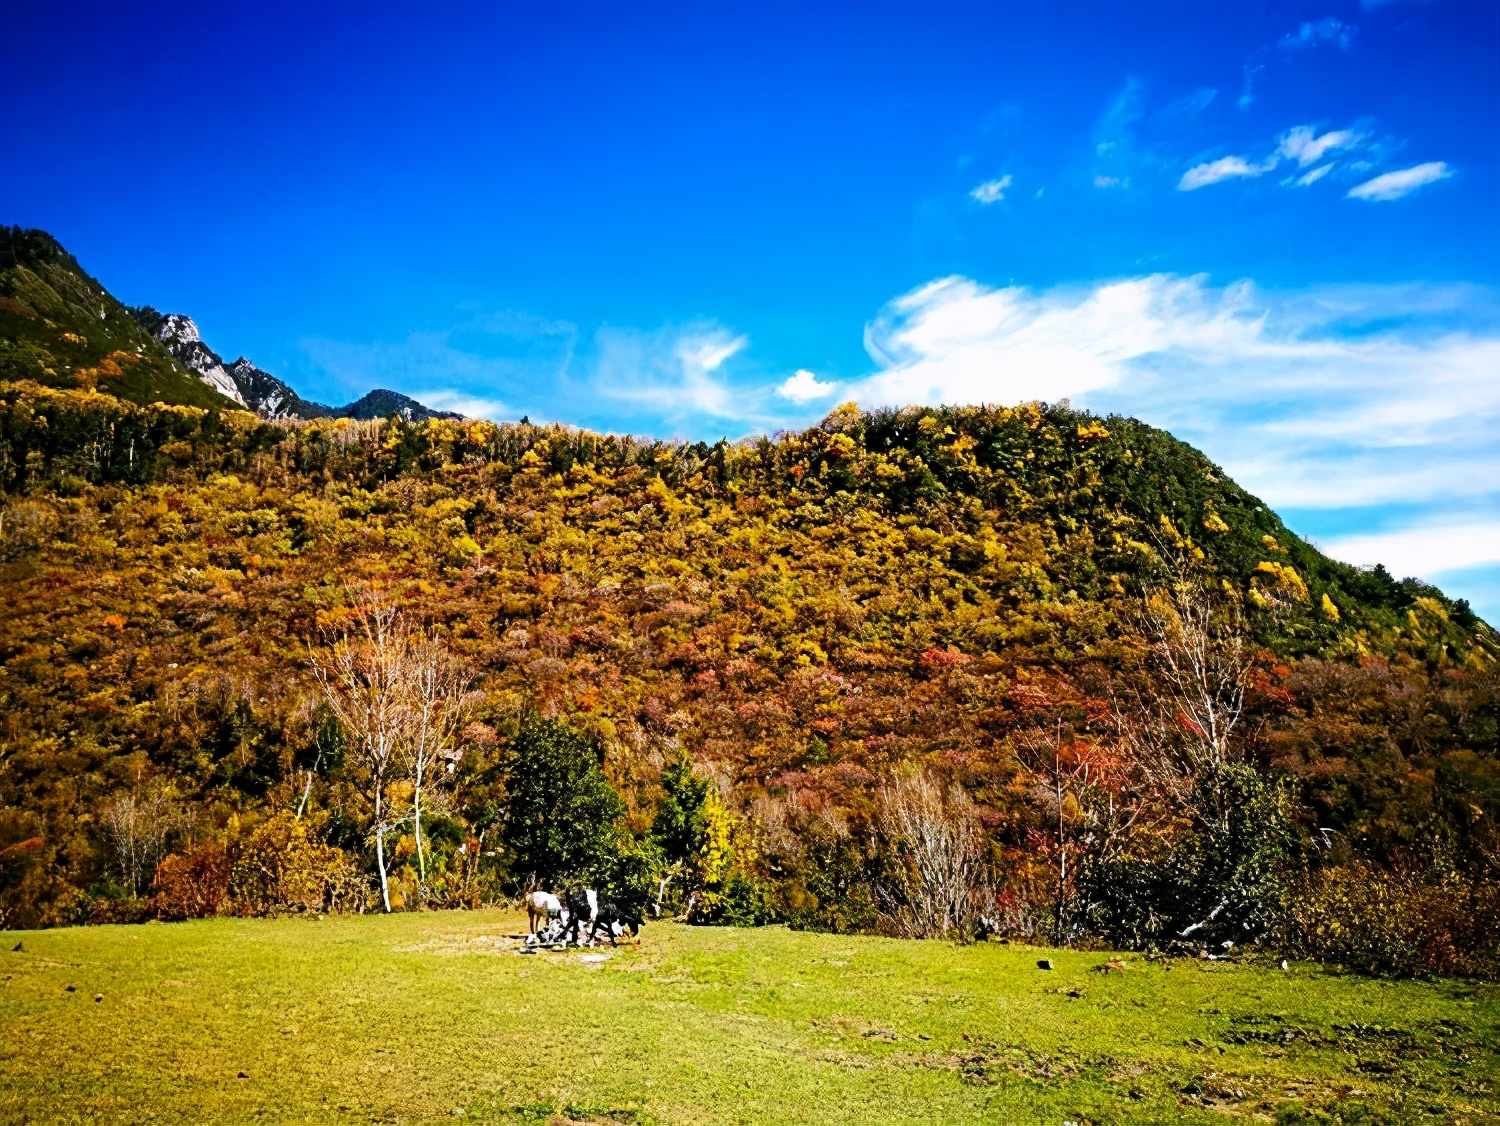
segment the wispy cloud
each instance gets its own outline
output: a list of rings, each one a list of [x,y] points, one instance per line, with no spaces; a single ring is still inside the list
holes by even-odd
[[[610,327],[596,333],[591,393],[677,424],[690,419],[728,419],[754,421],[764,416],[756,401],[734,388],[724,372],[725,363],[748,347],[748,338],[716,325],[693,325],[680,328],[668,328],[652,333]]]
[[[504,418],[513,405],[521,410],[542,411],[538,389],[566,384],[579,333],[574,325],[509,310],[481,316],[468,316],[445,328],[419,331],[395,341],[352,342],[316,337],[302,340],[299,347],[323,377],[323,386],[306,388],[305,394],[332,398],[357,396],[380,386],[410,395],[427,404],[477,417]]]
[[[1002,201],[1005,197],[1005,192],[1013,183],[1013,175],[1007,174],[997,179],[988,181],[980,184],[970,191],[970,197],[982,204],[987,205]]]
[[[1128,187],[1131,173],[1151,160],[1149,153],[1142,152],[1137,132],[1145,115],[1145,91],[1143,83],[1135,77],[1129,77],[1104,108],[1092,131],[1093,160],[1091,170],[1095,187]]]
[[[1217,89],[1210,87],[1203,87],[1166,105],[1158,114],[1163,120],[1190,126],[1215,100],[1218,93]]]
[[[774,427],[782,420],[770,404],[774,393],[754,364],[740,363],[749,345],[748,337],[712,322],[664,326],[652,332],[606,325],[585,338],[574,325],[510,312],[466,318],[447,328],[413,333],[398,341],[357,343],[320,339],[305,340],[302,348],[317,369],[348,398],[382,386],[405,393],[430,406],[476,418],[555,420],[612,430],[631,425],[659,436],[716,431],[739,434],[747,427]],[[793,394],[837,386],[819,383],[808,373],[813,385],[795,376],[787,382]]]
[[[1259,77],[1273,61],[1286,62],[1297,55],[1324,44],[1330,44],[1345,50],[1352,47],[1358,28],[1332,17],[1326,17],[1320,20],[1303,22],[1293,31],[1281,37],[1274,45],[1266,44],[1253,51],[1242,66],[1242,90],[1236,104],[1239,109],[1246,110],[1256,102],[1255,86]]]
[[[1347,24],[1333,17],[1326,17],[1320,20],[1303,22],[1295,32],[1283,36],[1277,43],[1278,49],[1284,51],[1296,51],[1309,49],[1324,43],[1330,43],[1347,50],[1352,45],[1357,26]]]
[[[1365,130],[1353,127],[1321,132],[1313,125],[1298,125],[1285,132],[1262,161],[1235,154],[1195,165],[1182,174],[1177,185],[1179,191],[1192,191],[1229,180],[1260,177],[1288,162],[1295,166],[1290,175],[1280,181],[1282,186],[1308,187],[1337,171],[1345,175],[1355,175],[1373,169],[1395,142],[1373,138]],[[1424,183],[1450,175],[1445,164],[1436,163],[1382,176],[1347,193],[1354,198],[1396,199]],[[1337,152],[1346,162],[1340,165],[1340,158],[1329,158]],[[1310,169],[1299,176],[1296,169]]]
[[[1200,277],[1155,276],[1039,292],[1016,287],[992,288],[962,277],[940,279],[891,302],[866,329],[866,345],[878,371],[842,391],[865,406],[1070,399],[1094,409],[1135,415],[1193,442],[1274,507],[1330,512],[1405,504],[1406,525],[1388,529],[1387,540],[1349,538],[1324,546],[1352,562],[1371,562],[1389,546],[1388,567],[1421,575],[1496,558],[1494,529],[1500,526],[1500,449],[1492,439],[1500,420],[1500,315],[1500,299],[1487,290],[1417,286],[1327,288],[1290,294],[1266,294],[1247,282],[1216,288]],[[1427,527],[1443,528],[1445,550],[1413,556]]]
[[[1200,347],[1212,338],[1228,337],[1217,352],[1254,339],[1254,321],[1241,316],[1231,294],[1214,297],[1201,281],[1162,275],[1076,290],[1064,288],[1039,294],[1019,287],[993,289],[961,276],[936,280],[894,301],[866,328],[865,347],[881,369],[853,390],[877,403],[1018,402],[1033,398],[1058,399],[1110,386],[1125,378],[1132,362],[1196,342]]]
[[[1347,194],[1351,198],[1372,201],[1392,201],[1402,198],[1425,185],[1452,177],[1452,173],[1447,164],[1440,161],[1421,164],[1407,169],[1385,173],[1351,188]]]
[[[1214,161],[1196,165],[1185,172],[1177,185],[1179,191],[1192,191],[1230,179],[1259,177],[1277,166],[1274,157],[1268,163],[1254,164],[1238,156],[1228,156]]]
[[[826,398],[839,389],[840,383],[819,381],[814,373],[805,369],[800,369],[776,387],[776,394],[797,404],[803,404]]]
[[[1316,163],[1328,152],[1352,147],[1362,141],[1362,135],[1349,129],[1326,132],[1320,136],[1310,126],[1299,126],[1290,130],[1283,138],[1278,149],[1279,156],[1295,160],[1303,167]]]
[[[455,412],[472,419],[484,419],[499,421],[516,418],[522,413],[501,400],[444,388],[432,389],[413,388],[406,393],[427,406],[437,410]]]
[[[1486,520],[1424,522],[1394,531],[1337,537],[1321,541],[1318,546],[1335,557],[1358,565],[1369,566],[1379,563],[1396,575],[1428,576],[1500,562],[1500,517]]]

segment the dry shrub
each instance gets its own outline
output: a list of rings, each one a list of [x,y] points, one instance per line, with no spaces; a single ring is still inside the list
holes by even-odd
[[[107,897],[87,902],[85,919],[90,924],[98,925],[109,924],[131,924],[143,922],[149,916],[141,899],[128,897]]]
[[[229,877],[229,891],[236,913],[250,915],[278,914],[290,911],[334,911],[354,906],[363,900],[366,884],[350,857],[343,850],[318,841],[307,821],[299,821],[283,811],[260,823],[239,844]]]
[[[1327,963],[1339,964],[1373,973],[1428,974],[1500,978],[1500,930],[1494,923],[1500,916],[1500,883],[1477,876],[1433,882],[1361,862],[1328,870],[1298,901],[1283,934],[1284,944],[1292,953]]]
[[[201,843],[187,852],[168,857],[158,865],[152,885],[153,895],[147,903],[147,908],[157,919],[178,920],[208,917],[219,913],[228,900],[231,866],[231,858],[222,841],[211,840]]]
[[[918,773],[887,784],[881,793],[879,827],[901,861],[896,876],[879,887],[886,919],[896,933],[906,937],[966,937],[978,932],[993,900],[985,844],[974,816],[970,799],[957,786],[946,786],[926,773]]]

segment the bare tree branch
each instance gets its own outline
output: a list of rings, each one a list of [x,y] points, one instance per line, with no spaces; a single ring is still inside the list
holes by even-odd
[[[1150,784],[1179,808],[1208,820],[1221,820],[1224,811],[1198,808],[1196,781],[1203,772],[1241,758],[1237,737],[1244,720],[1246,699],[1253,671],[1253,654],[1238,601],[1192,571],[1180,558],[1170,565],[1166,581],[1144,593],[1136,623],[1148,645],[1148,670],[1152,675],[1151,689],[1118,684],[1113,693],[1115,720],[1121,738]]]
[[[878,817],[880,829],[897,847],[910,866],[903,887],[884,889],[888,915],[901,933],[910,937],[946,936],[971,932],[991,900],[987,855],[966,794],[956,787],[945,788],[927,773],[919,773],[887,784],[882,791]]]

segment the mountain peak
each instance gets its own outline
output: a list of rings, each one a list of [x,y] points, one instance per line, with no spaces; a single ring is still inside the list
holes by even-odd
[[[137,319],[174,358],[207,385],[267,419],[304,419],[343,417],[362,419],[385,418],[393,414],[413,423],[435,418],[460,419],[462,414],[434,410],[412,398],[388,389],[376,389],[339,409],[301,398],[288,384],[242,356],[229,365],[203,342],[198,326],[190,316],[176,313],[162,313],[147,305],[134,311]]]
[[[409,422],[418,422],[433,419],[461,420],[464,416],[454,412],[435,410],[403,394],[387,389],[376,389],[343,408],[339,415],[360,419],[386,418],[394,414]]]

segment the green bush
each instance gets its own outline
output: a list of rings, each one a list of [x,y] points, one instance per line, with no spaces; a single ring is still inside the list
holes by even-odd
[[[763,925],[775,921],[776,914],[772,907],[766,886],[752,873],[736,868],[728,873],[713,895],[707,898],[707,905],[695,913],[693,921],[709,925],[724,925],[750,927]]]
[[[794,872],[777,887],[775,897],[782,917],[795,929],[845,934],[871,932],[876,929],[879,919],[879,908],[872,890],[872,877],[879,867],[868,857],[862,842],[851,834],[834,832],[822,822],[813,820],[803,833],[803,849]]]
[[[1370,973],[1459,975],[1500,980],[1500,882],[1481,876],[1452,875],[1443,880],[1430,880],[1361,862],[1326,870],[1305,888],[1282,926],[1281,941],[1289,953],[1326,963],[1343,965]]]
[[[1073,908],[1082,929],[1118,946],[1137,949],[1210,948],[1257,939],[1277,923],[1291,892],[1290,877],[1297,861],[1298,841],[1292,822],[1289,789],[1279,781],[1267,778],[1248,765],[1233,763],[1206,770],[1196,783],[1193,804],[1195,812],[1189,831],[1154,854],[1102,857],[1085,864]]]

